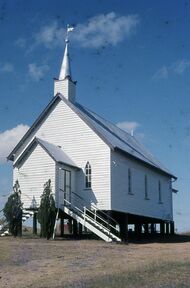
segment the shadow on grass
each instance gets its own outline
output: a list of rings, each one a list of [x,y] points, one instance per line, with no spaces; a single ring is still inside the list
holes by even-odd
[[[153,235],[145,236],[144,235],[138,238],[133,236],[129,237],[128,243],[140,244],[157,243],[183,243],[190,242],[190,234],[184,234],[166,235],[162,236],[158,234]]]

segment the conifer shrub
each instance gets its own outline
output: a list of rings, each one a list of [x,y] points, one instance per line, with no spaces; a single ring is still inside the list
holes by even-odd
[[[13,194],[10,195],[6,203],[5,204],[3,211],[5,217],[8,224],[9,230],[10,233],[16,237],[17,235],[21,236],[22,232],[22,208],[23,204],[21,201],[21,193],[20,186],[18,180],[16,180],[15,184],[13,187]]]
[[[41,196],[41,200],[40,205],[38,212],[38,220],[41,226],[41,237],[43,237],[49,239],[52,237],[53,233],[56,215],[56,211],[55,202],[52,192],[51,181],[50,178],[44,185],[44,190]]]

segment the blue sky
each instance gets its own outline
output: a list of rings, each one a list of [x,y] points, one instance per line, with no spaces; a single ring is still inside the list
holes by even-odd
[[[174,196],[174,215],[178,231],[190,230],[190,195],[189,191],[190,181],[190,80],[190,39],[189,35],[190,27],[190,1],[148,1],[100,0],[82,1],[60,0],[23,1],[0,0],[0,84],[1,90],[0,123],[0,195],[10,193],[12,184],[12,174],[11,163],[5,162],[5,157],[51,99],[53,95],[53,78],[58,76],[64,49],[64,34],[67,23],[75,26],[75,32],[72,33],[70,49],[73,79],[77,80],[77,101],[90,108],[102,116],[117,124],[124,129],[129,130],[134,129],[135,136],[168,168],[179,178],[174,185],[180,192]],[[6,198],[0,198],[1,207]]]

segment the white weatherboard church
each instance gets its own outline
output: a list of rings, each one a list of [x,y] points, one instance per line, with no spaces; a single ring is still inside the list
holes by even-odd
[[[160,224],[160,234],[173,233],[174,229],[172,202],[172,181],[177,178],[158,161],[132,136],[77,102],[76,97],[76,83],[72,78],[68,48],[69,42],[67,33],[65,50],[59,78],[54,80],[54,97],[7,158],[13,162],[13,182],[19,181],[25,210],[31,210],[34,198],[39,206],[44,183],[50,179],[58,210],[58,218],[71,219],[75,232],[84,227],[106,241],[110,242],[114,240],[118,241],[126,239],[128,234],[128,224],[134,224],[136,234],[145,233],[154,233],[155,224]]]

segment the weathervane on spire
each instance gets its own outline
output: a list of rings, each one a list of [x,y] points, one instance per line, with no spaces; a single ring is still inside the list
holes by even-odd
[[[74,27],[73,27],[68,24],[67,27],[66,35],[65,42],[68,43],[69,41],[69,33],[73,31],[74,29]]]

